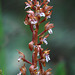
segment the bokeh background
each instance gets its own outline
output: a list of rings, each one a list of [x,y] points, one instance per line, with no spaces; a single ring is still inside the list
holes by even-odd
[[[17,60],[19,56],[18,52],[15,50],[17,49],[23,52],[28,60],[31,61],[31,57],[32,53],[29,49],[28,47],[28,43],[31,41],[32,37],[32,32],[30,30],[29,26],[25,26],[24,24],[24,20],[26,15],[26,13],[24,9],[25,5],[24,2],[27,0],[0,0],[0,72],[2,71],[2,74],[0,73],[0,75],[13,75],[17,75],[18,72],[19,74],[19,68],[23,65],[22,61],[18,63]],[[44,49],[48,48],[52,51],[50,53],[51,61],[48,61],[50,62],[46,64],[46,68],[43,69],[45,70],[49,68],[52,68],[52,75],[75,75],[75,1],[73,0],[50,0],[52,1],[48,4],[53,6],[53,12],[51,17],[52,18],[47,21],[52,21],[50,22],[54,23],[55,28],[53,28],[53,34],[49,36],[49,38],[47,40],[49,44],[47,46],[43,45],[41,46],[45,48]],[[40,25],[40,33],[44,28],[44,24],[48,22],[45,22]],[[29,71],[28,69],[30,65],[26,63],[27,73],[25,74],[30,75]]]

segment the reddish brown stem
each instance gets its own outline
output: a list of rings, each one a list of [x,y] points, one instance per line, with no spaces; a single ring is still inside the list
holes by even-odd
[[[33,25],[30,25],[30,28],[33,33]]]
[[[39,25],[47,19],[45,17],[39,24]]]
[[[39,66],[42,73],[42,66],[40,61],[39,60]]]
[[[34,65],[34,53],[33,51],[32,58],[32,65]]]
[[[37,23],[35,33],[35,45],[37,45],[38,39],[38,34],[37,36],[38,32],[38,28],[39,28]],[[34,49],[35,53],[35,62],[34,60],[35,64],[35,67],[37,67],[37,48]]]
[[[28,63],[32,65],[32,63],[27,60],[22,58],[23,61]]]
[[[45,33],[47,31],[45,30],[38,35],[39,36]]]

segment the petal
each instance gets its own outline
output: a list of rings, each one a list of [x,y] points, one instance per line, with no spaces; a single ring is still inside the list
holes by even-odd
[[[35,68],[33,69],[35,70],[39,68],[37,67]]]
[[[29,71],[32,72],[34,71],[34,65],[32,65],[29,67]]]
[[[50,0],[46,0],[49,2],[50,2]]]
[[[21,75],[21,70],[19,74],[16,75]]]
[[[47,46],[48,43],[48,41],[47,43],[46,38],[44,38],[43,41]]]
[[[34,11],[30,10],[27,10],[29,11],[25,11],[30,14],[34,14]]]
[[[48,62],[50,59],[49,55],[45,55],[47,56],[44,58],[46,58],[46,62]]]
[[[54,27],[52,23],[49,24],[49,22],[45,25],[45,29],[46,31]]]
[[[24,57],[22,58],[25,58],[25,55],[21,52],[18,50],[17,50],[20,55]]]
[[[24,24],[27,25],[28,25],[28,21],[24,21]]]
[[[31,24],[36,24],[38,22],[36,21],[31,21]]]
[[[37,1],[36,6],[39,7],[40,7],[39,2],[40,1]]]
[[[32,40],[29,44],[29,48],[32,52],[33,49],[33,46],[34,42]]]
[[[21,73],[24,75],[26,75],[26,70],[25,63],[20,69]]]
[[[39,52],[38,51],[37,56],[39,56]]]
[[[45,17],[47,18],[47,19],[52,17],[49,15]]]
[[[50,68],[45,71],[45,75],[51,75],[51,71],[50,73],[49,71],[53,70]]]
[[[48,56],[48,60],[50,60],[49,54]]]
[[[45,15],[42,11],[42,13],[40,13],[41,18],[42,16],[45,17]]]
[[[47,55],[46,58],[46,62],[48,62],[49,61]]]
[[[49,34],[53,34],[53,33],[52,29],[49,29],[48,32]]]
[[[52,73],[51,72],[47,72],[46,75],[51,75]]]
[[[26,9],[31,6],[26,6],[25,9]]]
[[[33,25],[33,28],[36,29],[36,25]]]
[[[20,56],[18,59],[18,63],[20,61],[22,57]]]

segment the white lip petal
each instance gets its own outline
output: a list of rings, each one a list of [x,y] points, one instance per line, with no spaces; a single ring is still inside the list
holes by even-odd
[[[33,25],[33,28],[36,29],[36,25]]]
[[[26,3],[27,7],[26,5],[25,9],[29,7],[30,7],[32,6],[28,3]]]
[[[20,61],[22,57],[20,56],[18,59],[18,63]]]
[[[46,38],[44,38],[43,41],[47,46],[48,43],[48,41],[47,43]]]
[[[39,56],[39,52],[38,51],[37,56]]]
[[[41,73],[39,72],[38,72],[38,75]]]
[[[47,63],[50,59],[49,55],[46,55],[46,61]]]
[[[52,17],[50,16],[50,14],[48,17],[47,15],[47,19]]]
[[[34,11],[30,10],[28,10],[27,13],[32,14],[34,14]]]
[[[48,62],[48,56],[46,56],[46,62]]]
[[[38,65],[35,69],[34,67],[34,70],[38,69]]]
[[[26,9],[31,6],[26,6],[25,9]]]
[[[31,21],[31,24],[36,24],[38,22],[36,21]]]
[[[49,54],[48,56],[48,60],[50,60]]]
[[[52,29],[49,29],[48,32],[49,34],[53,34],[53,33]]]
[[[42,16],[45,17],[45,14],[44,13],[40,13],[41,18]]]
[[[50,2],[50,0],[46,0],[49,2]]]

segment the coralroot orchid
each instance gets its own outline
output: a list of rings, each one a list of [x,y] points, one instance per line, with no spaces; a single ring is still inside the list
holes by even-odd
[[[20,55],[19,60],[18,58],[18,63],[21,59],[22,60],[24,61],[22,62],[26,62],[32,65],[29,67],[30,74],[33,75],[51,75],[51,72],[49,72],[53,69],[50,68],[45,71],[44,70],[42,66],[46,67],[46,61],[47,63],[50,59],[50,54],[49,56],[50,50],[46,50],[48,49],[44,50],[41,46],[41,44],[45,43],[46,45],[48,44],[47,39],[49,36],[49,35],[53,33],[52,28],[54,28],[53,24],[49,22],[46,24],[45,23],[44,30],[44,31],[39,34],[38,33],[39,27],[41,23],[45,21],[49,18],[51,17],[52,12],[51,8],[52,10],[53,6],[49,6],[48,3],[51,1],[49,0],[43,0],[43,2],[40,0],[39,1],[35,0],[30,0],[32,1],[28,0],[27,1],[29,2],[25,2],[26,5],[25,9],[32,8],[30,9],[27,11],[25,11],[29,14],[27,14],[24,22],[25,25],[29,25],[30,27],[31,32],[33,33],[32,38],[32,40],[29,44],[29,48],[32,52],[33,49],[32,60],[32,62],[29,62],[29,61],[25,59],[25,55],[21,52],[18,50],[17,50]],[[25,63],[24,64],[20,69],[20,70],[19,74],[16,75],[22,75],[20,74],[25,75],[26,75],[26,70]],[[45,18],[41,21],[40,22],[41,17],[43,17]],[[45,36],[45,32],[47,32],[48,30],[48,34],[46,35]],[[37,62],[39,62],[39,67],[38,69]],[[38,41],[38,37],[39,39],[39,44]]]

